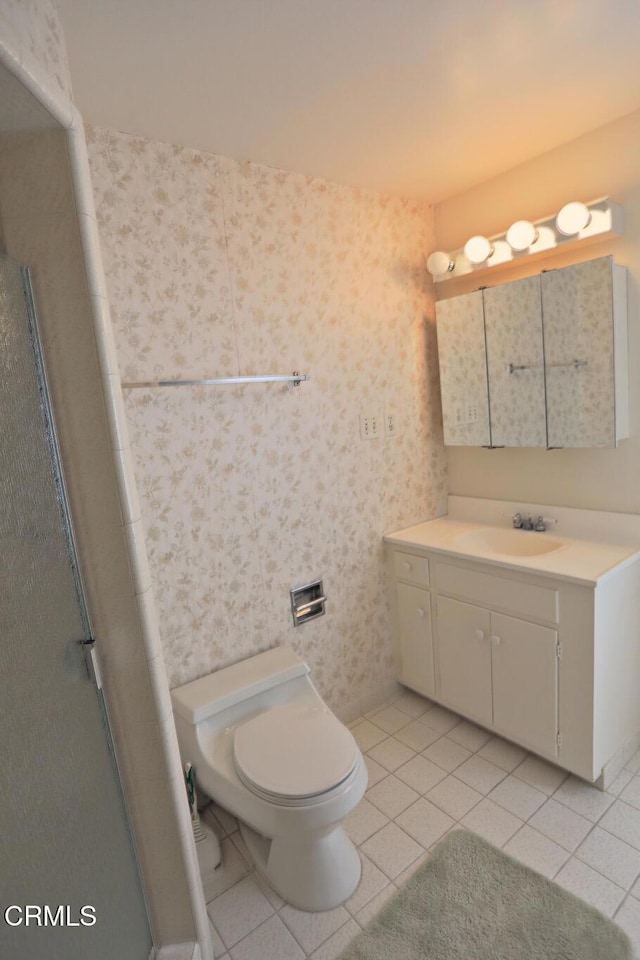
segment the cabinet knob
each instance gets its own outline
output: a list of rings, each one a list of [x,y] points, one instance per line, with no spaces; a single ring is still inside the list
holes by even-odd
[[[485,634],[483,630],[481,629],[477,629],[474,631],[474,635],[475,639],[481,641],[485,639]]]
[[[499,646],[502,642],[500,637],[496,635],[492,635],[491,634],[490,639],[491,644],[495,646]]]
[[[425,615],[425,609],[423,608],[417,608],[417,612],[420,617],[424,617]]]
[[[404,569],[409,570],[411,570],[412,566],[412,564],[407,561],[404,561],[403,564]]]

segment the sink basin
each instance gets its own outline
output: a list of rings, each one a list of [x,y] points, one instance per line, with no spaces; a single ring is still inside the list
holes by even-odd
[[[513,529],[488,528],[470,532],[459,536],[455,542],[462,549],[469,549],[517,557],[540,556],[553,552],[564,546],[564,541],[548,537],[543,533]]]

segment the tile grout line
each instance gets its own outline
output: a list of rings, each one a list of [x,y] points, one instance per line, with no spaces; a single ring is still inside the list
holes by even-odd
[[[558,868],[552,875],[551,879],[554,879],[573,857],[574,857],[582,863],[583,863],[595,872],[605,880],[612,884],[624,893],[623,902],[630,893],[631,888],[635,883],[640,875],[640,869],[631,883],[629,890],[627,890],[601,872],[599,869],[576,855],[579,848],[586,840],[591,834],[595,828],[599,825],[599,822],[605,814],[607,810],[604,810],[596,822],[591,821],[591,826],[589,830],[585,835],[580,841],[574,850],[569,850],[560,843],[552,838],[530,823],[531,820],[546,803],[551,799],[555,797],[555,793],[559,790],[568,778],[569,774],[567,774],[563,779],[557,786],[551,794],[545,794],[545,799],[535,811],[534,811],[524,820],[519,816],[515,814],[510,810],[502,805],[498,800],[491,800],[495,803],[508,813],[509,813],[513,816],[517,816],[518,819],[522,820],[523,825],[528,825],[530,829],[534,830],[537,835],[555,844],[561,849],[567,853],[567,859]],[[464,817],[458,818],[452,817],[451,813],[443,808],[439,806],[435,800],[429,798],[428,793],[424,794],[419,794],[420,798],[426,799],[448,816],[455,821],[456,825],[464,826],[462,823],[462,819],[466,816],[481,803],[483,799],[491,799],[490,794],[494,788],[484,795],[462,816]],[[578,816],[583,816],[562,801],[559,797],[556,801],[557,802],[561,803],[563,807],[571,813],[575,814]],[[512,775],[516,776],[516,771],[518,768],[517,766],[513,771],[509,772],[505,772],[505,776],[499,781],[494,785],[496,786],[509,776]],[[441,767],[438,768],[445,773],[445,777],[454,775],[457,767],[452,771],[446,771]],[[518,777],[521,783],[523,783],[530,787],[532,787],[535,789],[540,789],[535,787],[527,781],[522,779]],[[391,822],[395,823],[396,819],[405,811],[403,809],[396,817],[392,818],[388,818],[390,823]],[[369,800],[380,812],[384,814],[384,811],[379,808],[373,800]],[[609,834],[609,832],[605,830],[605,832],[616,839],[620,840],[620,842],[625,843],[621,838],[617,838],[614,834]],[[608,795],[613,797],[614,797],[612,804],[611,803],[607,809],[612,806],[616,799],[621,799],[610,794]],[[483,748],[479,747],[475,752],[472,752],[471,756],[475,756],[479,753],[477,752]],[[372,834],[372,837],[379,833],[384,827]],[[388,775],[395,775],[395,771],[388,771]],[[636,849],[630,844],[626,844],[631,850]],[[516,831],[513,836],[517,835],[517,833],[521,830],[520,826]],[[525,762],[527,758],[525,757],[518,766]],[[439,766],[435,761],[429,761],[435,764],[433,765]],[[370,722],[376,723],[370,718]],[[418,755],[422,755],[422,752],[416,754]],[[431,848],[430,846],[427,850],[427,853]],[[590,818],[583,817],[583,819],[588,819]],[[447,736],[446,733],[441,736]],[[628,804],[629,807],[634,805]],[[398,825],[399,829],[403,828]],[[389,736],[395,736],[394,734]],[[370,756],[367,753],[366,756]],[[509,840],[506,841],[508,844]],[[600,829],[605,829],[601,827]],[[452,732],[448,731],[447,733]],[[438,841],[434,841],[437,843]]]
[[[355,846],[363,855],[362,846],[392,824],[421,848],[421,852],[393,878],[375,861],[371,860],[372,865],[385,877],[385,885],[370,897],[353,913],[344,905],[348,917],[318,943],[308,954],[299,939],[281,914],[288,904],[275,907],[270,899],[264,894],[260,885],[255,879],[259,872],[253,863],[247,863],[245,856],[234,841],[234,837],[239,834],[237,827],[229,833],[224,832],[234,845],[247,872],[228,888],[210,899],[209,904],[249,876],[267,901],[272,911],[270,915],[233,945],[235,947],[257,931],[276,915],[307,959],[341,931],[353,920],[359,930],[365,929],[371,918],[358,920],[358,914],[365,910],[376,898],[386,891],[392,896],[401,888],[396,881],[436,846],[450,830],[455,828],[468,829],[462,821],[485,800],[489,800],[505,814],[518,820],[520,824],[501,846],[502,849],[513,837],[517,836],[525,825],[543,840],[551,843],[566,855],[562,864],[555,870],[550,878],[553,883],[558,875],[572,860],[583,865],[620,893],[621,899],[611,915],[614,919],[628,901],[640,904],[640,899],[634,896],[631,891],[638,880],[640,869],[635,873],[627,888],[604,874],[600,869],[578,855],[578,851],[592,835],[597,827],[606,835],[640,856],[640,848],[615,835],[600,825],[603,817],[618,800],[631,809],[638,811],[640,807],[622,799],[621,794],[639,773],[624,767],[623,771],[629,774],[629,779],[616,795],[604,790],[603,795],[610,798],[610,802],[595,821],[581,813],[557,795],[570,776],[567,772],[550,793],[518,775],[517,771],[532,758],[546,764],[549,762],[527,752],[511,771],[479,754],[493,740],[503,740],[499,735],[487,733],[488,739],[474,749],[469,746],[469,739],[459,741],[450,736],[458,727],[465,723],[479,730],[484,729],[463,718],[447,729],[438,730],[427,723],[428,714],[439,705],[433,704],[417,717],[400,706],[394,706],[405,694],[380,706],[375,710],[356,718],[349,726],[354,733],[363,723],[368,722],[380,732],[382,738],[363,752],[365,760],[374,763],[381,768],[383,774],[367,791],[365,798],[377,813],[384,817],[386,822]],[[572,850],[530,822],[540,812],[551,798],[570,815],[582,818],[590,823],[589,829]],[[427,847],[396,822],[404,813],[421,800],[426,800],[452,821],[452,825]],[[537,808],[524,818],[490,796],[494,789],[509,777],[513,777],[526,787],[544,794],[544,798]],[[482,795],[460,816],[455,816],[428,794],[450,777]],[[368,794],[376,785],[391,777],[416,794],[416,798],[404,807],[394,816],[390,816]],[[499,770],[502,775],[485,794],[456,775],[458,769],[475,756]],[[423,792],[398,776],[398,770],[417,757],[422,757],[435,767],[442,774],[442,778]],[[445,738],[468,752],[469,756],[448,770],[426,755],[426,751]],[[394,741],[412,754],[392,770],[370,753],[388,741]],[[414,723],[421,723],[438,737],[421,750],[400,739],[399,734]],[[392,732],[376,723],[375,717],[391,707],[404,714],[407,721]],[[232,949],[217,932],[229,956]],[[394,726],[395,722],[391,720],[386,726]]]

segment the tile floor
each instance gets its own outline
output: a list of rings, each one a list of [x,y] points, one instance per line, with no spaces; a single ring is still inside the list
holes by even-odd
[[[358,889],[343,906],[322,914],[305,913],[284,903],[253,870],[234,818],[220,808],[212,807],[206,815],[222,839],[224,868],[208,906],[214,941],[214,956],[226,960],[333,960],[423,861],[431,847],[453,827],[469,828],[614,918],[628,933],[640,960],[640,750],[605,794],[416,694],[407,692],[349,725],[369,765],[369,785],[365,797],[344,823],[360,853],[364,872]]]

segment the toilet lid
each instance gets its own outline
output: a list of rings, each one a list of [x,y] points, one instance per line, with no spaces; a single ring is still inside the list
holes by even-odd
[[[237,728],[234,737],[234,759],[239,776],[249,789],[261,796],[279,802],[288,799],[308,799],[328,791],[346,779],[355,767],[358,755],[357,746],[351,733],[328,710],[300,704],[290,704],[270,709]]]

